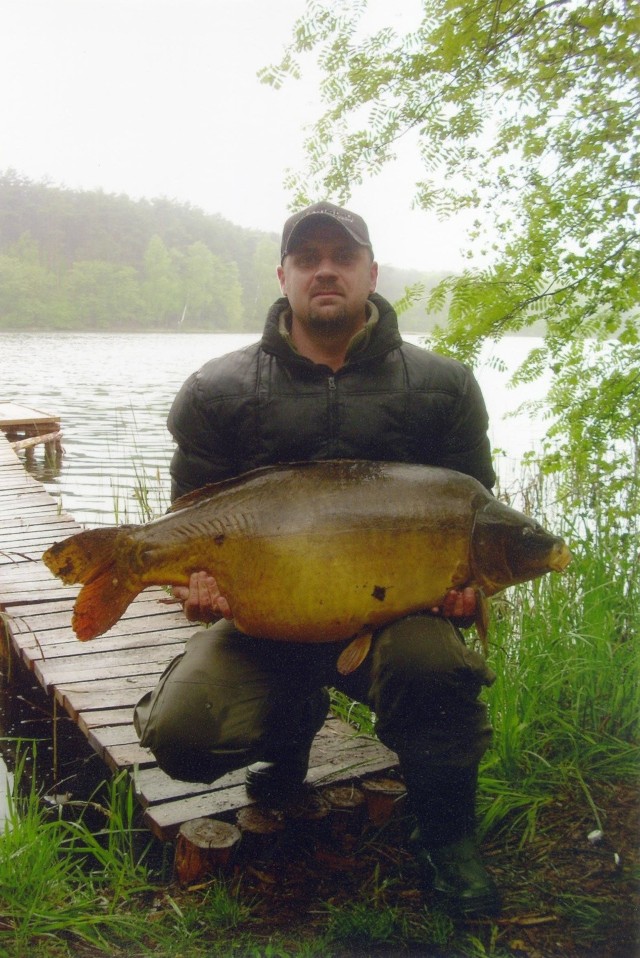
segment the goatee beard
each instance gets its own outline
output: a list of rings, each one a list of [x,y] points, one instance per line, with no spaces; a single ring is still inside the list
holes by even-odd
[[[325,334],[334,333],[337,328],[344,328],[349,326],[353,320],[349,315],[347,311],[343,309],[339,312],[330,316],[319,315],[314,313],[310,313],[307,319],[307,324],[308,328],[317,334]]]

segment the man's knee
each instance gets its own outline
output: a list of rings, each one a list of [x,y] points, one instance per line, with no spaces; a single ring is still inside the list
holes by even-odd
[[[440,684],[451,681],[473,682],[479,688],[483,685],[490,685],[495,677],[482,656],[466,646],[460,634],[447,619],[425,614],[409,616],[392,624],[379,632],[374,653],[376,671],[384,673],[392,672],[399,678],[403,677],[412,685],[417,682],[423,689],[431,683]]]
[[[138,702],[134,714],[134,722],[142,744],[153,752],[161,768],[173,777],[193,781],[210,781],[231,770],[254,760],[257,747],[263,737],[269,690],[268,683],[258,664],[241,644],[234,645],[223,631],[219,634],[213,629],[194,634],[188,641],[185,652],[172,661],[155,688]]]

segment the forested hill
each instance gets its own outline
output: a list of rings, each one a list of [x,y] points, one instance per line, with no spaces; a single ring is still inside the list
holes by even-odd
[[[163,198],[139,201],[98,191],[75,191],[32,182],[11,171],[0,176],[0,329],[174,330],[249,331],[261,330],[268,307],[280,293],[274,270],[279,260],[279,236],[242,228],[218,216]],[[405,287],[420,283],[431,289],[443,274],[420,274],[383,265],[380,291],[393,302],[403,298]],[[401,315],[401,327],[408,332],[428,331],[440,317],[425,314],[424,305],[415,305]]]

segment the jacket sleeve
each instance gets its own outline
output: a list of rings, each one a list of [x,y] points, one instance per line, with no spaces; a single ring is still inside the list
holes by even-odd
[[[202,391],[200,371],[189,377],[176,396],[169,413],[167,425],[176,443],[170,467],[171,479],[171,500],[206,485],[232,476],[236,473],[233,443],[225,429],[223,402],[206,401]]]
[[[496,477],[492,463],[490,443],[487,432],[489,423],[485,402],[479,386],[471,370],[465,367],[465,376],[456,406],[453,420],[443,437],[441,465],[471,475],[483,484],[489,491],[495,485]]]

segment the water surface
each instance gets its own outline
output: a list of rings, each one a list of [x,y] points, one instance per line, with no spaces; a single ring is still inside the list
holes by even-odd
[[[79,521],[90,525],[137,520],[141,517],[135,491],[142,487],[149,490],[152,508],[161,513],[168,502],[168,465],[172,452],[172,441],[166,429],[166,417],[174,395],[187,376],[205,361],[257,340],[260,334],[17,333],[0,333],[0,400],[13,401],[54,413],[62,420],[64,456],[54,475],[46,471],[37,455],[34,468],[51,493],[60,497],[63,507]],[[508,375],[487,361],[490,355],[501,359],[512,371],[538,339],[511,338],[487,351],[477,373],[490,412],[492,446],[503,451],[496,463],[505,482],[511,481],[525,452],[535,447],[543,432],[543,425],[524,417],[504,418],[524,398],[538,395],[541,387],[528,387],[515,393],[507,388]],[[406,337],[417,343],[420,337]]]

